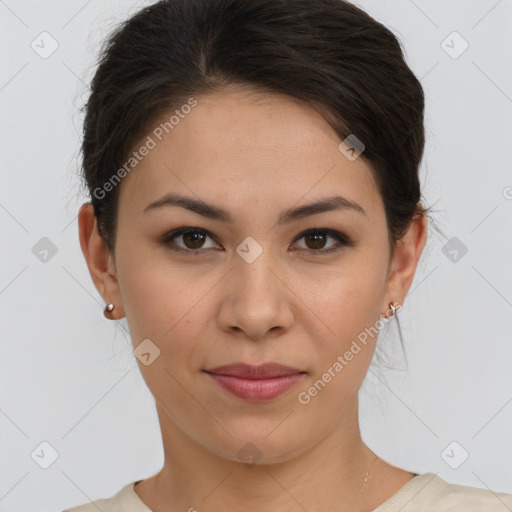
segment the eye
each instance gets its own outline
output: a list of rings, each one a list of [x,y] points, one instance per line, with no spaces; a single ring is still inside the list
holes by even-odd
[[[209,238],[213,240],[215,238],[210,233],[200,228],[192,227],[182,227],[172,231],[165,235],[161,242],[165,245],[169,246],[171,250],[188,254],[201,255],[207,249],[217,248],[215,246],[205,247],[204,242]],[[300,250],[304,250],[309,253],[317,256],[333,252],[339,250],[344,246],[352,246],[353,242],[345,235],[334,230],[322,228],[315,228],[302,233],[295,240],[303,239],[307,242],[305,248],[298,247]],[[329,238],[333,239],[337,242],[326,249],[325,246],[326,242]],[[181,237],[181,247],[176,240],[180,240]]]
[[[350,239],[345,235],[339,232],[333,230],[316,228],[307,231],[301,234],[296,240],[304,239],[306,242],[306,247],[304,250],[315,255],[319,255],[333,252],[339,250],[344,246],[351,246],[353,245]],[[324,248],[328,238],[334,239],[337,243],[333,244],[327,249]]]
[[[186,252],[186,253],[199,255],[202,252],[198,249],[205,249],[204,242],[207,238],[213,238],[208,232],[202,229],[193,227],[183,227],[172,231],[165,236],[162,241],[166,245],[171,245],[171,249],[178,252]],[[175,240],[181,238],[182,238],[184,247],[177,246]],[[212,247],[206,247],[207,250]]]

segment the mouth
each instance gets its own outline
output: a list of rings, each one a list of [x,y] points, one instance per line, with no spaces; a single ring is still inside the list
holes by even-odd
[[[260,365],[250,365],[243,363],[236,363],[202,371],[207,374],[225,391],[241,399],[252,402],[262,402],[270,400],[281,395],[296,385],[305,377],[306,372],[276,363],[267,363]]]

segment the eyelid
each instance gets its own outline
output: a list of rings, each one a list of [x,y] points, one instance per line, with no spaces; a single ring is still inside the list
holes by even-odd
[[[165,245],[168,245],[174,241],[174,239],[186,234],[198,232],[205,235],[213,240],[220,245],[217,241],[215,236],[206,229],[188,225],[186,226],[181,226],[177,228],[172,230],[164,235],[161,242]],[[180,247],[170,247],[170,249],[176,251],[174,252],[179,252],[191,254],[200,254],[212,248],[207,248],[205,249],[201,248],[196,250],[190,249],[184,249]]]
[[[313,256],[320,256],[335,253],[345,247],[351,247],[355,245],[353,241],[345,234],[336,230],[328,228],[317,227],[308,229],[302,232],[294,239],[293,243],[309,235],[321,233],[336,239],[338,243],[326,249],[319,249],[317,250],[300,248],[299,251],[304,251]]]
[[[306,236],[313,234],[320,233],[324,233],[335,238],[338,238],[348,244],[352,242],[349,237],[343,233],[334,229],[318,227],[319,228],[311,228],[306,230],[302,232],[296,237],[294,241]]]

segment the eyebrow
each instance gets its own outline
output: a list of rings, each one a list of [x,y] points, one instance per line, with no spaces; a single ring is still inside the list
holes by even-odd
[[[177,206],[199,214],[210,219],[217,220],[229,223],[233,223],[233,218],[229,212],[219,206],[208,203],[201,200],[174,193],[170,193],[151,203],[143,209],[143,213],[164,207]],[[313,203],[283,211],[279,216],[278,225],[286,224],[309,216],[331,211],[354,211],[362,214],[366,216],[366,213],[360,205],[341,196],[335,196],[323,198]]]

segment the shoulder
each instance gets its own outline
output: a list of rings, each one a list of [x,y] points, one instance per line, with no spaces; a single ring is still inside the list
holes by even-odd
[[[373,512],[394,512],[399,510],[403,512],[430,512],[434,505],[436,512],[483,512],[506,512],[512,510],[512,495],[501,492],[496,492],[492,490],[454,484],[448,482],[433,473],[425,473],[416,476],[394,495]]]
[[[103,512],[152,512],[142,501],[135,492],[134,486],[137,482],[137,480],[126,485],[113,496],[109,498],[104,498],[86,503],[65,510],[62,512],[98,512],[99,509]]]

